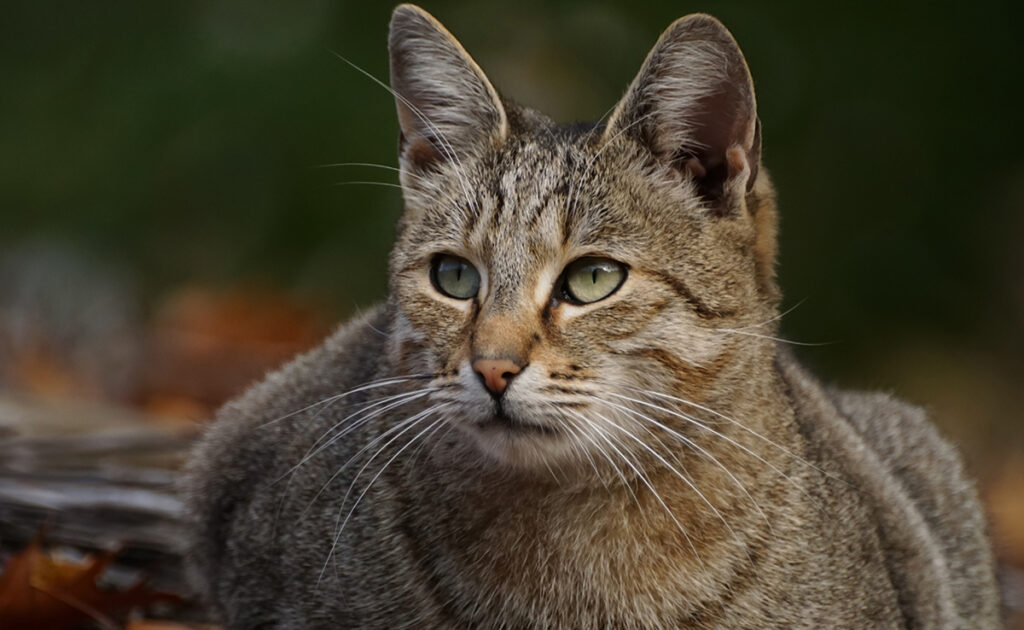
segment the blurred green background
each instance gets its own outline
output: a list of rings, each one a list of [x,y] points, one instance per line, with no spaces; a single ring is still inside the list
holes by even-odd
[[[800,348],[798,353],[832,380],[855,386],[888,388],[931,407],[939,424],[967,449],[973,466],[984,473],[1021,457],[1024,365],[1024,171],[1022,3],[979,0],[967,3],[647,2],[482,2],[433,1],[424,5],[459,37],[503,93],[565,121],[598,118],[617,100],[661,31],[681,14],[704,10],[722,19],[742,44],[755,78],[764,133],[764,162],[775,178],[781,201],[781,280],[789,308],[782,327],[788,339],[825,345]],[[0,30],[0,255],[7,255],[6,293],[32,294],[39,261],[62,256],[78,276],[55,283],[72,313],[89,307],[98,291],[116,294],[108,317],[145,318],[168,292],[183,285],[268,287],[315,302],[334,320],[384,295],[386,257],[401,202],[399,191],[385,186],[335,184],[354,181],[397,181],[385,170],[320,166],[343,161],[394,165],[397,131],[390,95],[331,54],[337,52],[386,81],[386,28],[392,4],[338,0],[164,2],[45,2],[5,0]],[[113,287],[92,289],[83,267],[101,269]]]

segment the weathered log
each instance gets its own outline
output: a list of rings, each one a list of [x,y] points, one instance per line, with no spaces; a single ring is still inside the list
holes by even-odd
[[[38,400],[0,395],[0,552],[6,555],[23,547],[45,523],[47,544],[82,552],[120,550],[112,577],[142,573],[157,587],[183,594],[188,592],[182,573],[182,504],[175,492],[175,477],[197,432],[194,425],[157,420],[128,410],[67,401]]]

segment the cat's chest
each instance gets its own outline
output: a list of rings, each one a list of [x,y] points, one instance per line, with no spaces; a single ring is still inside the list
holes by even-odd
[[[733,541],[727,541],[671,514],[665,506],[683,511],[691,507],[668,493],[656,498],[639,486],[560,490],[547,484],[509,486],[514,480],[507,477],[480,475],[478,479],[463,479],[461,483],[426,487],[405,510],[403,532],[422,574],[432,576],[436,600],[446,601],[449,612],[463,621],[485,626],[516,620],[546,619],[550,627],[656,627],[689,616],[701,603],[720,597],[718,590],[735,570]],[[482,601],[493,603],[484,610],[477,605]]]

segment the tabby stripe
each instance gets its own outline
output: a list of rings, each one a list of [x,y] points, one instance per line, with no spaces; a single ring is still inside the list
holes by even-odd
[[[436,544],[420,544],[421,540],[427,543],[423,530],[408,518],[401,518],[402,515],[412,514],[414,511],[410,505],[399,513],[398,529],[411,556],[411,563],[420,578],[416,583],[431,600],[434,605],[436,614],[446,621],[466,623],[470,620],[465,618],[466,606],[456,602],[462,598],[445,587],[442,581],[443,572],[437,569],[442,560],[436,553],[441,547]]]
[[[497,230],[502,215],[505,208],[505,198],[499,181],[495,186],[492,192],[495,201],[490,220],[491,231]]]
[[[553,392],[580,395],[589,393],[583,389],[562,386],[550,385],[544,387],[542,391],[549,392]]]
[[[463,236],[467,237],[473,233],[477,223],[481,217],[482,209],[479,204],[473,205],[469,202],[466,202],[465,206],[468,219],[467,223],[463,227]],[[477,212],[474,212],[474,207]]]
[[[666,350],[659,348],[646,348],[630,350],[616,350],[608,346],[603,346],[607,351],[617,355],[643,358],[655,361],[667,368],[684,391],[685,395],[695,401],[699,398],[702,391],[708,389],[714,380],[726,366],[733,353],[732,349],[728,349],[716,357],[711,365],[703,366],[697,366],[687,363]]]
[[[549,374],[549,378],[559,380],[576,380],[582,378],[576,375],[567,373],[559,372],[552,372]]]
[[[734,602],[739,599],[739,595],[747,595],[753,587],[762,591],[764,587],[758,568],[764,554],[764,538],[759,541],[757,537],[753,537],[749,541],[744,550],[748,559],[747,563],[740,566],[748,566],[749,570],[734,575],[732,580],[716,596],[701,603],[691,613],[681,616],[678,620],[680,627],[708,627],[713,625],[715,621],[720,622]]]
[[[734,317],[737,313],[733,310],[729,310],[725,311],[712,308],[692,292],[683,280],[667,273],[655,270],[645,269],[640,272],[649,274],[668,285],[676,294],[687,302],[693,308],[697,315],[703,319],[714,319]]]
[[[573,218],[571,208],[566,207],[563,215],[562,228],[562,245],[563,247],[567,245],[569,241],[571,232]]]

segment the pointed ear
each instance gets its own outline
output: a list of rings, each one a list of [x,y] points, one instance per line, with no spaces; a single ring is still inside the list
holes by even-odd
[[[700,194],[711,203],[718,203],[728,194],[741,194],[752,189],[760,158],[760,130],[752,81],[742,53],[728,30],[715,18],[700,13],[676,20],[663,34],[646,59],[644,65],[610,118],[603,140],[608,142],[623,134],[629,134],[648,148],[658,159],[671,165],[683,175],[693,179]]]
[[[455,160],[471,151],[476,145],[489,140],[502,141],[507,134],[507,118],[498,94],[477,65],[459,43],[438,21],[419,7],[403,3],[395,9],[391,19],[389,40],[391,85],[395,98],[401,133],[400,158],[404,166],[422,169],[444,162]]]

